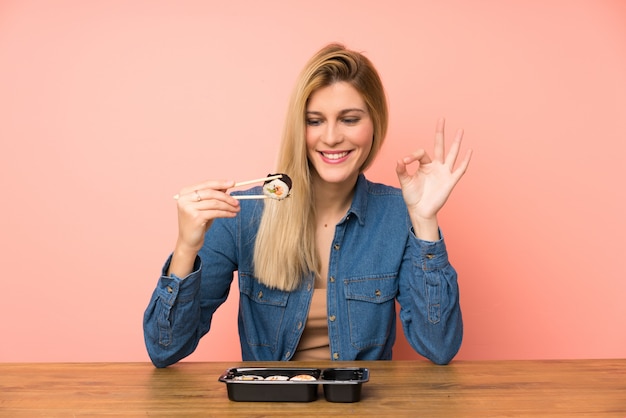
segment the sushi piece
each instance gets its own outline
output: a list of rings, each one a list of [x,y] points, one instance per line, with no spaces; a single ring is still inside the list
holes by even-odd
[[[252,381],[263,380],[265,379],[261,376],[253,375],[240,375],[242,376],[237,376],[233,377],[233,380],[240,381]]]
[[[264,380],[269,381],[284,381],[289,380],[289,378],[288,376],[278,375],[273,375],[265,378]]]
[[[306,374],[300,374],[290,378],[289,380],[294,381],[313,381],[317,380],[314,376]]]
[[[288,175],[281,173],[276,174],[268,174],[267,178],[268,177],[272,177],[279,176],[281,177],[265,181],[263,185],[263,194],[268,197],[274,199],[278,200],[282,200],[286,198],[290,195],[292,186],[292,181]]]

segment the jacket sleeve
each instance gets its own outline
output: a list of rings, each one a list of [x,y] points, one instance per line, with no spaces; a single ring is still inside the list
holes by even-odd
[[[236,259],[236,248],[234,236],[234,223],[217,218],[205,236],[205,244],[197,256],[193,271],[186,277],[166,276],[171,258],[167,260],[144,314],[143,323],[145,344],[151,360],[155,366],[161,368],[173,364],[191,354],[196,348],[201,337],[209,331],[214,312],[227,299],[237,264]]]
[[[463,324],[459,300],[459,291],[457,281],[457,273],[449,262],[446,247],[443,238],[436,242],[421,241],[411,232],[407,245],[400,273],[399,293],[397,298],[400,305],[400,318],[406,338],[412,347],[420,354],[437,364],[448,364],[460,349],[463,334]]]

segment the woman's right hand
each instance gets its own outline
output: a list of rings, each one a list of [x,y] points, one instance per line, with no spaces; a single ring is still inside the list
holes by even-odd
[[[192,272],[195,259],[204,242],[205,234],[215,218],[231,218],[236,216],[240,210],[239,201],[226,193],[226,190],[234,186],[235,182],[231,181],[210,180],[203,183],[183,188],[176,197],[178,213],[178,238],[170,265],[169,274],[175,274],[179,277],[185,277]]]

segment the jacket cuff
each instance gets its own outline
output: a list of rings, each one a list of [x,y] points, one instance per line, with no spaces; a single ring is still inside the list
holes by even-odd
[[[411,240],[415,245],[423,270],[432,270],[439,269],[448,265],[449,261],[446,246],[442,232],[439,229],[439,235],[440,239],[437,241],[427,241],[419,239],[415,234],[414,230],[411,227]]]
[[[170,254],[164,265],[157,286],[157,292],[160,299],[165,303],[171,306],[177,301],[182,302],[192,300],[200,288],[200,272],[202,264],[199,255],[194,262],[193,271],[185,277],[181,278],[173,274],[167,276],[172,256]]]

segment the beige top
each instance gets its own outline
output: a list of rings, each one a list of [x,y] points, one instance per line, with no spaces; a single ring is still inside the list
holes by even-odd
[[[292,359],[299,361],[326,360],[331,360],[330,353],[327,319],[327,290],[324,288],[315,288],[313,294],[309,313],[305,327],[295,354]]]

